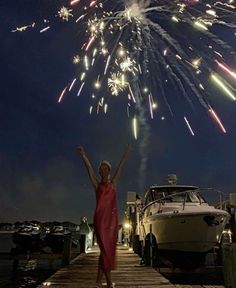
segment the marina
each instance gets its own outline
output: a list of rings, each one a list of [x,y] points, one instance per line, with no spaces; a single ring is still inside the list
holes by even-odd
[[[116,1],[102,0],[16,0],[0,2],[1,74],[0,212],[0,288],[191,288],[236,288],[236,188],[235,181],[236,163],[235,159],[236,125],[236,0],[120,0]]]
[[[234,243],[225,244],[223,256],[223,266],[217,265],[199,267],[194,270],[184,271],[178,268],[164,267],[156,267],[152,261],[145,264],[142,258],[133,252],[133,249],[126,244],[117,244],[117,269],[112,272],[113,280],[116,284],[116,287],[128,287],[132,288],[137,287],[152,288],[156,287],[161,288],[167,288],[182,287],[186,288],[197,287],[210,287],[208,288],[222,287],[235,288],[231,284],[235,278],[236,248]],[[24,263],[29,267],[34,261],[41,262],[47,261],[48,265],[52,267],[54,263],[61,263],[56,270],[51,270],[52,276],[48,276],[36,285],[28,282],[26,286],[15,285],[11,287],[44,287],[48,286],[57,287],[79,287],[83,288],[88,287],[94,287],[94,283],[96,278],[98,257],[99,257],[99,249],[95,242],[93,248],[85,249],[86,237],[83,237],[83,244],[80,248],[80,252],[72,249],[72,242],[70,237],[66,236],[64,240],[64,246],[63,253],[47,253],[49,254],[38,253],[11,255],[8,253],[0,253],[0,261],[9,260],[14,264],[13,269],[19,276],[21,268],[19,264]],[[5,286],[0,283],[0,287],[10,287],[7,283]],[[208,257],[208,261],[212,263],[212,259]],[[225,286],[224,281],[230,283]]]
[[[235,230],[235,193],[231,193],[226,200],[220,191],[216,191],[221,200],[214,205],[208,203],[201,190],[195,186],[177,185],[175,175],[171,175],[169,185],[151,185],[142,198],[134,192],[128,192],[125,213],[125,221],[119,228],[117,247],[116,268],[112,273],[112,280],[116,283],[115,287],[145,288],[204,287],[213,288],[217,287],[236,288],[236,246],[234,242]],[[98,260],[100,251],[94,231],[94,225],[87,224],[87,218],[83,217],[77,229],[73,224],[70,230],[67,226],[59,225],[48,227],[44,225],[21,224],[15,232],[9,234],[15,246],[10,252],[0,252],[0,261],[8,260],[13,262],[13,271],[18,272],[20,262],[24,262],[29,266],[34,262],[47,261],[51,267],[53,262],[60,262],[60,266],[42,281],[25,287],[43,287],[47,286],[58,287],[95,287]],[[212,190],[206,190],[208,197]]]

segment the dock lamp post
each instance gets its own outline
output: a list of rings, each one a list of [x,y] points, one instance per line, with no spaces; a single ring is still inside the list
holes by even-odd
[[[125,231],[125,241],[126,239],[125,244],[130,247],[131,244],[130,241],[131,243],[130,239],[131,241],[130,237],[131,235],[130,230],[131,226],[130,223],[126,222],[124,225]]]
[[[137,193],[133,191],[129,191],[127,192],[126,211],[127,223],[125,223],[126,229],[128,233],[128,238],[129,250],[133,250],[133,241],[136,229],[136,208],[137,202],[136,204],[137,198]]]

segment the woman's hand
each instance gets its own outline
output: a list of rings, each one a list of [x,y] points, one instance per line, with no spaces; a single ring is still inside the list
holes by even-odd
[[[76,147],[76,149],[79,153],[81,156],[85,154],[85,152],[83,146],[79,145]]]

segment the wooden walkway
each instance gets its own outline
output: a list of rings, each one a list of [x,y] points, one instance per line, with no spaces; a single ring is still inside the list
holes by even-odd
[[[173,285],[157,271],[150,267],[140,266],[140,258],[135,254],[124,247],[118,245],[117,252],[117,269],[112,272],[112,279],[116,284],[116,288],[166,288],[193,288],[194,286],[184,285]],[[76,258],[67,266],[61,269],[43,283],[39,287],[54,287],[63,288],[61,287],[70,288],[89,288],[95,287],[95,282],[97,270],[97,264],[99,253],[98,248],[94,248],[90,253],[80,255]],[[205,286],[203,287],[207,288],[212,288],[214,287],[221,288],[224,286]],[[194,287],[198,288],[203,286],[195,286]]]

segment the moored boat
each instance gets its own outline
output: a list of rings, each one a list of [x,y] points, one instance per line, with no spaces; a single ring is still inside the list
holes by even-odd
[[[144,242],[146,246],[144,250],[149,252],[150,241],[153,248],[154,259],[157,253],[171,262],[178,266],[182,264],[199,264],[203,261],[207,253],[211,252],[215,247],[219,246],[224,228],[231,216],[225,211],[208,204],[202,194],[205,191],[195,186],[181,185],[177,185],[175,179],[172,175],[172,179],[168,185],[152,185],[147,191],[144,196],[141,212],[140,229],[139,236],[141,240],[145,240]]]

